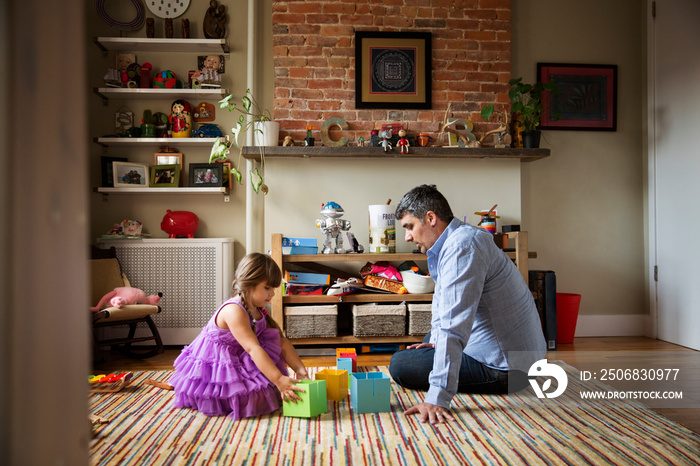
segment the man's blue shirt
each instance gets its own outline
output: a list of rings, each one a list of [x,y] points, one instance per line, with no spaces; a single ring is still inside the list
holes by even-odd
[[[435,345],[434,365],[429,377],[430,388],[424,402],[447,408],[457,391],[462,352],[493,369],[527,371],[532,363],[545,357],[546,345],[538,313],[531,293],[517,268],[504,252],[497,247],[491,234],[454,218],[432,247],[427,252],[429,271],[436,284],[432,305],[431,343]]]

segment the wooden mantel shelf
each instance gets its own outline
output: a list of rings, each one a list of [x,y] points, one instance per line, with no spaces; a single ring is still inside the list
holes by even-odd
[[[386,152],[380,147],[332,147],[314,146],[310,147],[302,146],[264,146],[264,154],[266,158],[331,158],[335,157],[354,158],[445,158],[506,159],[519,159],[523,162],[529,162],[545,158],[550,156],[550,149],[498,148],[459,148],[437,147],[410,147],[410,154],[402,154],[397,150]],[[260,160],[260,147],[246,146],[241,148],[243,157],[249,159]]]

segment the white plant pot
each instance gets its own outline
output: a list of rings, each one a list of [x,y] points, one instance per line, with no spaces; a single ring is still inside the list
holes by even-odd
[[[254,136],[255,146],[279,146],[279,123],[272,121],[265,121],[263,122],[258,122],[254,123],[254,129],[255,127]],[[258,129],[262,131],[262,135],[258,130]]]

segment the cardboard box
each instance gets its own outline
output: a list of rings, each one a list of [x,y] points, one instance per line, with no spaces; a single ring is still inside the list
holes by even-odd
[[[314,285],[330,285],[330,275],[326,274],[312,273],[297,272],[293,272],[285,271],[284,276],[284,280],[289,283],[294,283]]]
[[[304,238],[286,237],[282,237],[282,247],[317,247],[317,238]]]
[[[282,253],[286,255],[311,255],[318,254],[318,247],[294,246],[282,246]]]

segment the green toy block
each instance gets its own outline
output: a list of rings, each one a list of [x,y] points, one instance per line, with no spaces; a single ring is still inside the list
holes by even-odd
[[[351,374],[351,404],[354,410],[358,413],[366,413],[391,412],[390,393],[390,381],[388,376],[381,372],[369,372],[367,373],[355,373]]]
[[[331,401],[340,401],[348,396],[348,372],[344,370],[324,369],[316,373],[316,380],[326,380],[327,399]]]
[[[283,401],[283,415],[290,417],[299,417],[310,418],[327,412],[326,380],[302,380],[295,384],[301,386],[307,391],[303,392],[296,392],[302,400],[295,402]]]

